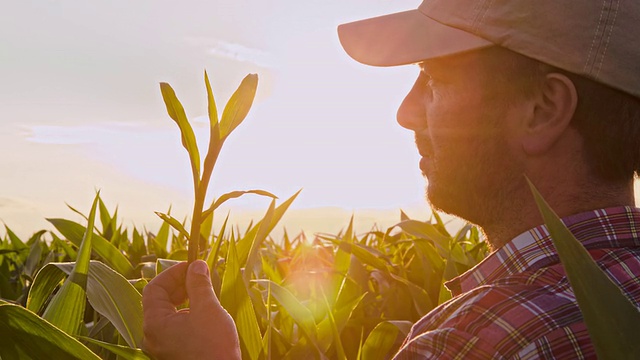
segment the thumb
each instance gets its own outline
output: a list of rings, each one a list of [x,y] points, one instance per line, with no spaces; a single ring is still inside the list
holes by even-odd
[[[215,306],[219,307],[220,305],[213,289],[209,273],[208,265],[203,260],[197,260],[190,264],[187,274],[186,285],[187,293],[189,298],[191,311],[197,313],[203,311],[211,311]]]

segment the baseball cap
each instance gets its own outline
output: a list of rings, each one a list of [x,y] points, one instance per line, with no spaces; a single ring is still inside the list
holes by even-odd
[[[497,45],[572,73],[584,76],[640,98],[640,1],[634,0],[465,0],[424,0],[418,9],[367,19],[340,25],[338,31],[342,46],[350,56],[361,63],[377,66],[392,66],[416,63],[425,60],[479,49]]]

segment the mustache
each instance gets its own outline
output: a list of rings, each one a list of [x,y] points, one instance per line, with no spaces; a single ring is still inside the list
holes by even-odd
[[[428,157],[433,154],[433,149],[432,145],[430,141],[426,136],[422,136],[418,134],[415,134],[415,143],[421,156]]]

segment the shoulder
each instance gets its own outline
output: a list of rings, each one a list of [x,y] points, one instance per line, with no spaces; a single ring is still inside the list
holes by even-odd
[[[396,359],[415,358],[435,358],[442,359],[453,358],[462,353],[482,354],[479,358],[594,358],[595,353],[574,295],[561,264],[557,262],[502,278],[489,285],[484,285],[462,294],[439,306],[414,324],[410,333]],[[631,300],[640,305],[640,248],[593,249],[589,251],[594,259]],[[462,356],[473,359],[475,355]]]
[[[549,267],[533,272],[505,278],[494,284],[482,286],[461,295],[435,309],[424,317],[414,325],[403,350],[411,352],[418,348],[418,353],[426,348],[434,349],[445,348],[459,352],[470,347],[474,347],[474,353],[485,354],[493,354],[487,358],[511,357],[537,340],[556,330],[577,324],[582,324],[582,317],[570,287],[562,271],[555,267]],[[447,358],[441,354],[437,358]]]

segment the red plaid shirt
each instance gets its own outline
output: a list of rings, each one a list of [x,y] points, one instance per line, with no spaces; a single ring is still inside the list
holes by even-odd
[[[433,310],[414,325],[395,359],[416,359],[420,358],[457,359],[595,359],[596,355],[574,295],[546,228],[540,226],[518,236],[470,270],[445,284],[453,292],[454,298]],[[588,212],[568,217],[563,221],[601,267],[636,305],[640,308],[640,208],[617,207]]]

